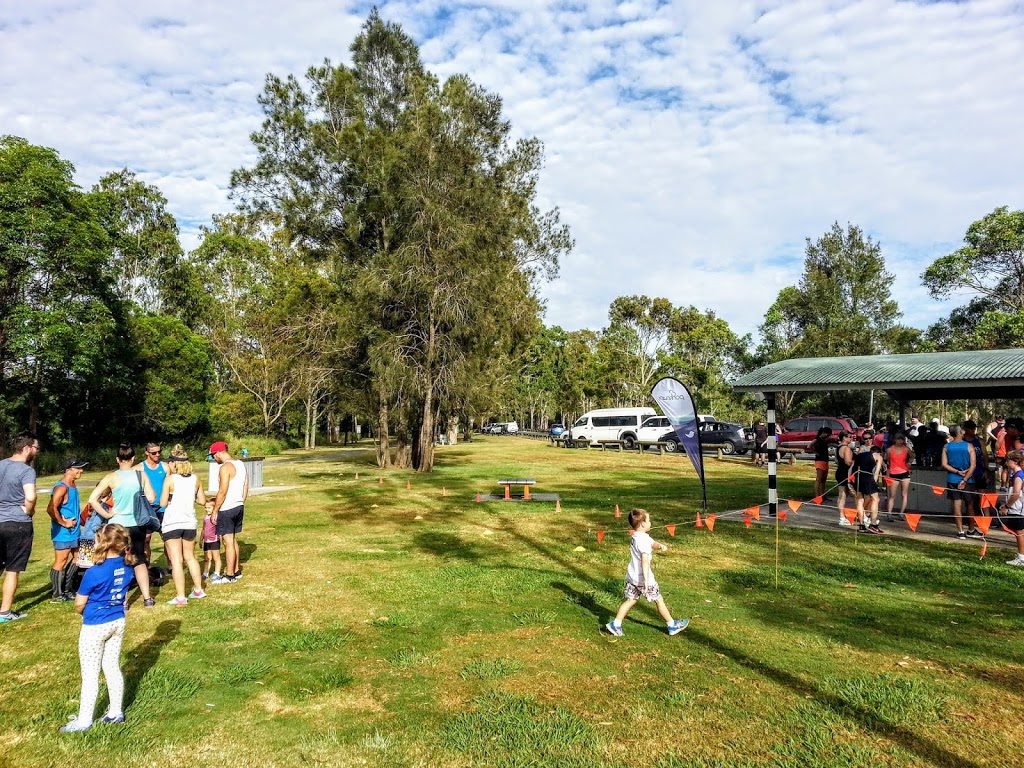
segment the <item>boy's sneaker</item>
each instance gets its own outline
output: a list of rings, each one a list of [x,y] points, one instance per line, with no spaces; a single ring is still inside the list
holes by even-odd
[[[1024,567],[1024,557],[1019,556],[1015,558],[1006,562],[1007,565],[1018,567]]]
[[[108,714],[101,719],[101,722],[110,724],[115,723],[125,723],[125,718],[124,714],[112,715]]]
[[[151,597],[149,598],[145,598],[143,602],[144,607],[151,608],[155,607],[155,598]]]
[[[959,530],[956,535],[958,539],[964,540],[968,537],[967,536],[966,532],[962,530]]]
[[[195,589],[188,595],[189,599],[202,599],[207,597],[207,594],[201,589]]]
[[[966,532],[966,536],[969,538],[984,538],[984,534],[982,534],[980,530],[976,529],[972,529]]]
[[[689,621],[688,619],[681,619],[679,620],[675,620],[669,624],[668,623],[667,630],[669,635],[673,636],[685,630],[688,625]]]
[[[229,583],[228,577],[219,575],[220,574],[215,574],[210,578],[209,583],[213,585]]]
[[[66,733],[71,733],[88,731],[92,727],[92,723],[81,723],[76,717],[59,729],[59,732]]]
[[[17,613],[13,611],[9,611],[4,613],[0,613],[0,623],[5,623],[27,618],[27,613]]]
[[[844,517],[840,517],[839,521],[839,525],[848,527],[852,525],[851,524],[848,519]]]
[[[867,532],[869,533],[879,535],[884,533],[880,526],[876,524],[868,525]]]
[[[604,629],[611,635],[618,637],[624,637],[624,632],[621,625],[615,625],[614,622],[610,622],[605,625]]]
[[[167,605],[176,606],[184,606],[188,604],[188,598],[179,598],[175,597],[167,602]]]

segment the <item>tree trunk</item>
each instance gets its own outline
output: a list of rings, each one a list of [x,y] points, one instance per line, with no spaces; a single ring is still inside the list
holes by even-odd
[[[433,387],[428,385],[421,413],[422,420],[417,433],[414,437],[413,454],[413,466],[417,472],[430,472],[433,466],[435,414],[433,408]]]
[[[452,416],[448,418],[447,435],[449,444],[453,445],[457,444],[458,434],[458,428],[459,422],[458,417]]]
[[[391,465],[391,461],[389,445],[389,416],[387,403],[382,397],[380,401],[379,410],[379,420],[377,450],[377,461],[380,468],[389,468]]]

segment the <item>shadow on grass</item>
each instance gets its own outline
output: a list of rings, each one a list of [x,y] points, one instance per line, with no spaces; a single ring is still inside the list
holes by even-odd
[[[258,548],[258,545],[247,542],[239,542],[239,558],[242,563],[247,563],[251,558]]]
[[[426,553],[443,558],[450,558],[475,563],[480,561],[486,557],[477,545],[466,541],[457,535],[442,532],[430,531],[416,532],[413,538],[413,543],[416,548]]]
[[[955,754],[931,740],[903,726],[898,726],[879,718],[877,714],[842,697],[827,691],[789,672],[772,666],[697,630],[690,629],[686,634],[687,638],[729,658],[743,667],[804,697],[812,697],[815,702],[844,718],[852,720],[864,730],[884,736],[910,752],[937,765],[952,768],[976,768],[979,764]]]
[[[21,600],[26,600],[29,602],[21,604],[19,610],[26,611],[47,601],[52,596],[52,589],[48,584],[34,591],[21,596]]]
[[[138,643],[127,653],[123,671],[126,685],[124,703],[125,709],[135,701],[140,683],[150,669],[155,665],[166,646],[179,634],[182,623],[180,619],[162,621],[150,637]]]
[[[551,582],[552,587],[563,593],[569,601],[589,611],[597,620],[597,629],[601,630],[607,622],[614,617],[614,612],[599,604],[592,594],[580,591],[563,582]],[[664,624],[651,622],[636,618],[635,611],[639,608],[643,610],[639,603],[630,615],[630,622],[656,629],[663,629]]]

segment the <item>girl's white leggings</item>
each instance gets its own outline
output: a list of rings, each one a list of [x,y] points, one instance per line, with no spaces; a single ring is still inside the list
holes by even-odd
[[[113,716],[122,714],[124,682],[119,663],[126,619],[122,618],[112,622],[96,625],[82,625],[79,643],[79,650],[82,679],[82,687],[78,720],[82,723],[92,723],[99,690],[99,674],[102,667],[108,689],[109,699],[108,715]]]

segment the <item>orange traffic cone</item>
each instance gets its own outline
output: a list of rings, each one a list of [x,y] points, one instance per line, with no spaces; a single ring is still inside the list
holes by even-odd
[[[382,476],[378,478],[378,481],[381,486],[384,482],[383,478]]]
[[[703,528],[704,524],[701,517],[699,510],[696,515],[696,519],[695,528]]]
[[[411,484],[409,480],[407,480],[406,483],[406,490],[410,490],[411,488]]]
[[[617,518],[621,518],[621,512],[618,504],[616,504],[615,509],[615,517]]]
[[[481,503],[481,496],[480,492],[477,492],[476,495],[475,499],[476,503]]]
[[[447,496],[446,487],[442,486],[442,497],[446,497]]]
[[[355,474],[355,480],[359,480],[359,474],[357,471]]]

